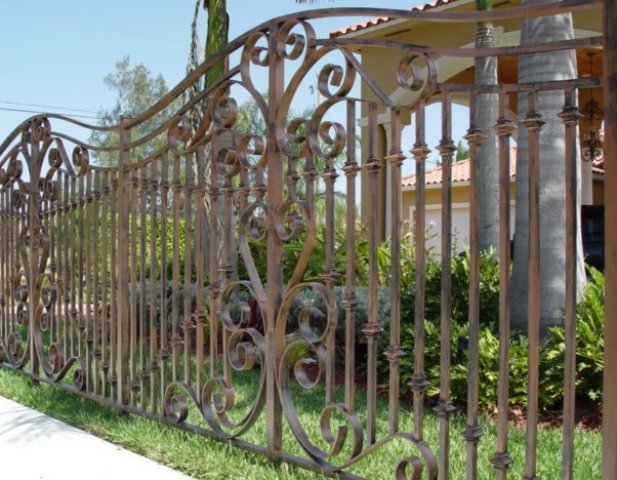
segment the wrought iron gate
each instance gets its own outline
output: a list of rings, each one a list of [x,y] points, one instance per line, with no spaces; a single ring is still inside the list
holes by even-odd
[[[520,127],[529,134],[530,249],[529,302],[529,391],[526,458],[513,458],[508,449],[509,268],[501,268],[497,435],[492,457],[496,478],[505,479],[512,460],[524,464],[525,478],[536,478],[537,449],[540,280],[539,267],[539,136],[543,120],[535,105],[543,91],[561,92],[565,140],[567,248],[576,250],[577,91],[602,84],[598,77],[528,84],[509,83],[487,86],[440,81],[438,60],[448,57],[506,56],[602,46],[603,36],[532,46],[516,46],[482,50],[412,45],[396,41],[316,37],[311,21],[330,16],[383,16],[427,22],[473,23],[602,8],[598,2],[568,1],[484,13],[331,8],[275,19],[232,41],[222,53],[208,60],[147,112],[105,129],[52,115],[34,117],[18,127],[1,146],[0,172],[0,359],[3,365],[129,412],[154,418],[330,475],[353,478],[355,465],[396,443],[400,453],[386,476],[450,479],[450,448],[455,442],[466,441],[466,478],[477,478],[478,447],[482,434],[478,411],[480,299],[476,154],[485,132],[478,130],[477,95],[491,93],[498,98],[498,118],[493,119],[499,141],[500,197],[500,265],[510,264],[509,198],[510,142],[517,123],[510,115],[509,100],[526,93],[529,107]],[[452,326],[452,216],[451,161],[455,152],[451,116],[453,97],[468,104],[471,181],[469,276],[468,398],[464,432],[450,434],[451,417],[456,410],[450,398]],[[441,105],[439,156],[443,169],[441,248],[441,301],[439,378],[428,378],[425,355],[426,323],[425,171],[430,151],[426,144],[428,104]],[[562,479],[572,477],[576,265],[568,262],[565,319],[567,335]],[[383,87],[356,55],[360,48],[395,49],[401,60]],[[414,163],[417,183],[413,236],[406,235],[401,207],[401,165]],[[437,438],[425,436],[425,392],[431,383],[439,389]],[[224,58],[231,64],[224,78],[188,99],[185,94],[194,82]],[[318,105],[309,115],[296,117],[290,113],[317,72]],[[87,144],[56,127],[67,123],[108,135],[105,146]],[[382,196],[389,196],[388,269],[381,270]],[[415,251],[414,279],[402,278],[408,270],[402,262],[402,251],[411,245]],[[393,83],[415,95],[411,104],[397,104],[390,95]],[[403,289],[414,288],[413,319],[401,313]],[[244,123],[242,99],[250,99],[259,122]],[[404,145],[402,130],[409,117],[415,124],[414,144]],[[389,124],[386,154],[381,153],[379,127],[385,115]],[[307,397],[323,403],[316,414],[299,411]],[[415,350],[401,349],[401,334],[414,330]],[[401,378],[409,379],[412,397],[401,400]],[[605,445],[606,478],[610,478],[611,449]],[[335,207],[341,191],[345,191],[343,214]],[[365,147],[360,159],[355,144],[359,135]],[[359,209],[369,221],[359,230]],[[605,45],[609,57],[615,53],[614,41]],[[614,118],[607,118],[607,130],[614,132]],[[253,430],[262,441],[246,440]],[[610,4],[604,16],[615,15]]]

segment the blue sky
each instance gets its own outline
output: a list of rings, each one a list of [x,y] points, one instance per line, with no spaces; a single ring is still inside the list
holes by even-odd
[[[0,0],[0,42],[1,48],[0,67],[0,143],[20,122],[39,112],[53,112],[93,117],[102,109],[110,109],[114,104],[116,95],[103,84],[103,77],[114,70],[114,64],[126,55],[131,55],[132,64],[143,63],[155,74],[162,73],[170,89],[184,77],[190,39],[190,27],[195,0],[156,2],[141,0],[108,0],[95,2],[90,0]],[[312,5],[298,5],[292,0],[254,2],[247,0],[227,0],[231,21],[229,38],[234,38],[255,26],[273,17],[310,8],[335,7],[372,7],[408,9],[423,2],[415,0],[383,0],[379,2],[356,0],[323,0]],[[331,30],[366,18],[351,17],[331,19],[314,24],[318,35],[325,36]],[[202,16],[200,30],[205,38],[205,16]],[[96,118],[82,118],[89,123],[97,123]],[[307,107],[312,103],[307,93]],[[409,174],[411,165],[407,164],[405,169]]]
[[[184,77],[194,0],[158,2],[139,0],[108,0],[95,2],[86,0],[0,0],[0,44],[2,48],[0,78],[0,135],[3,139],[13,128],[32,113],[9,111],[5,109],[45,111],[60,111],[59,109],[39,106],[74,108],[62,112],[93,116],[102,108],[110,108],[114,102],[114,94],[103,85],[103,77],[114,69],[114,64],[125,55],[130,55],[133,63],[143,62],[153,73],[162,73],[170,88]],[[376,6],[390,8],[411,8],[411,2],[398,0],[381,0],[377,5],[375,1],[341,0],[331,3],[325,0],[312,6],[298,5],[292,0],[254,2],[245,0],[227,0],[231,20],[230,37],[235,37],[269,18],[295,11],[320,7]],[[344,25],[356,19],[341,19],[318,25],[323,35],[329,29]]]

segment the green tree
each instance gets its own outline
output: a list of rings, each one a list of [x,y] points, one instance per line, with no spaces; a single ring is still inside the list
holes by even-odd
[[[118,125],[121,115],[129,115],[134,116],[143,112],[153,105],[165,95],[168,90],[165,80],[161,74],[154,76],[146,66],[142,63],[132,66],[128,55],[115,64],[115,71],[107,75],[104,79],[104,84],[110,89],[117,93],[116,105],[110,110],[103,110],[100,114],[101,118],[100,125],[106,127]],[[142,123],[135,127],[132,132],[133,139],[139,138],[151,132],[167,119],[173,107],[172,105],[146,123]],[[103,147],[117,147],[119,143],[119,137],[117,131],[94,131],[89,139],[91,144]],[[145,144],[135,149],[135,156],[142,158],[156,151],[165,139],[161,138]],[[103,165],[117,165],[118,157],[117,150],[108,152],[98,152],[97,157],[98,162]]]
[[[465,141],[462,139],[457,143],[455,162],[458,161],[462,160],[469,159],[469,148]]]

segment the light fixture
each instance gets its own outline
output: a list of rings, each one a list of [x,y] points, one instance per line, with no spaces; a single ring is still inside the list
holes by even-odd
[[[600,121],[603,117],[603,112],[600,106],[593,98],[593,88],[590,91],[590,98],[580,112],[589,124],[588,129],[583,138],[582,159],[587,162],[599,160],[603,155],[602,140],[594,124],[595,121]],[[596,52],[588,52],[587,55],[589,58],[589,76],[593,75],[593,58]]]

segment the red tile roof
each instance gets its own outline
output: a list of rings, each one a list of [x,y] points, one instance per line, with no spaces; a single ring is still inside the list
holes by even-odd
[[[349,34],[373,27],[386,23],[395,19],[388,17],[374,17],[362,22],[357,23],[334,30],[329,33],[332,38]],[[436,0],[433,2],[411,8],[410,11],[418,12],[425,11],[455,2],[458,0]]]
[[[451,174],[452,176],[452,183],[461,183],[470,181],[470,159],[463,159],[452,164]],[[442,183],[442,166],[439,166],[426,172],[426,185],[437,185]],[[416,175],[413,174],[402,178],[402,187],[416,187]],[[510,173],[511,177],[514,177],[516,172],[516,164],[515,160],[516,156],[516,149],[512,148],[510,154],[511,161],[510,164]]]
[[[451,171],[452,179],[452,183],[461,183],[470,181],[470,159],[465,159],[453,163]],[[440,185],[442,182],[442,166],[439,166],[426,172],[426,185]],[[604,175],[604,169],[603,164],[604,160],[603,156],[598,159],[593,161],[592,166],[592,172],[595,174]],[[510,153],[511,162],[510,163],[510,172],[511,178],[516,176],[516,148],[511,148]],[[402,187],[416,187],[416,175],[413,174],[402,178]]]

